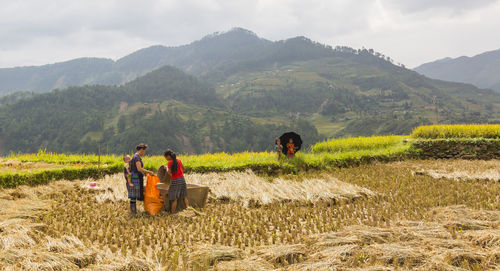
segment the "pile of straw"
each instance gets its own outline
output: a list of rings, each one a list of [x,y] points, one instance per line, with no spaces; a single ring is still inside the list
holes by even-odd
[[[269,180],[259,176],[250,171],[242,173],[238,172],[199,174],[192,174],[187,176],[187,181],[193,183],[210,187],[212,196],[218,199],[227,199],[243,203],[246,206],[253,202],[254,203],[267,204],[278,201],[292,201],[315,202],[321,200],[341,200],[372,196],[375,194],[368,189],[340,181],[332,177],[325,179],[308,178],[301,180],[291,180],[280,178]]]

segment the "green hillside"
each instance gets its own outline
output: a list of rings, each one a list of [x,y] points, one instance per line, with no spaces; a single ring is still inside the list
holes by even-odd
[[[217,97],[213,88],[208,87],[193,77],[171,67],[165,67],[148,74],[121,87],[99,86],[72,87],[65,90],[35,95],[0,107],[0,150],[19,152],[35,152],[40,149],[57,152],[96,152],[99,145],[104,152],[121,153],[130,151],[139,141],[146,142],[154,149],[158,151],[168,146],[184,153],[194,153],[224,151],[235,152],[247,150],[263,151],[271,149],[273,138],[281,133],[291,129],[300,131],[308,142],[314,142],[320,139],[316,129],[306,121],[295,122],[289,125],[260,124],[243,115],[227,113],[221,100]]]
[[[499,120],[500,95],[488,90],[482,90],[469,85],[432,80],[404,68],[368,60],[375,57],[366,51],[351,57],[334,57],[296,62],[282,66],[272,65],[255,72],[238,72],[216,86],[216,92],[226,98],[232,111],[271,121],[290,121],[298,116],[313,122],[322,134],[329,137],[351,135],[396,134],[408,134],[416,126],[436,121],[436,105],[438,110],[437,117],[440,123],[480,123]]]

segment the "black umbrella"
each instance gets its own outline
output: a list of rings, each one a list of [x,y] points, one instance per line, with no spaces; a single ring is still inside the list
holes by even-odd
[[[285,155],[287,152],[286,144],[289,143],[290,138],[292,139],[297,151],[299,151],[301,148],[302,142],[301,136],[294,132],[288,132],[286,133],[285,133],[281,136],[279,138],[283,147],[282,153],[283,152]]]

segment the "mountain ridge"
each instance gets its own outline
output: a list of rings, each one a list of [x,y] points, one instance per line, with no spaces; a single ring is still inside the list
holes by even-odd
[[[414,70],[431,78],[473,84],[481,88],[491,88],[500,93],[500,79],[498,75],[500,71],[500,49],[481,53],[470,57],[466,56],[462,56],[455,58],[449,58],[449,57],[431,62],[425,63],[413,69]]]
[[[315,53],[308,55],[303,55],[299,52],[292,52],[297,59],[302,59],[314,57],[321,57],[336,52],[334,48],[314,42],[306,37],[295,37],[278,41],[271,41],[260,37],[252,31],[241,28],[234,28],[225,32],[217,32],[185,45],[171,47],[156,45],[140,49],[116,60],[105,58],[84,57],[40,66],[31,66],[8,68],[0,68],[0,96],[19,91],[31,91],[41,93],[57,88],[90,84],[119,85],[130,81],[153,70],[166,65],[174,66],[211,83],[223,80],[231,71],[238,62],[246,62],[247,67],[258,58],[261,63],[263,58],[274,58],[274,62],[291,56],[281,55],[280,51],[294,46],[299,47],[306,44],[312,47],[318,47]],[[353,48],[351,52],[358,52]]]

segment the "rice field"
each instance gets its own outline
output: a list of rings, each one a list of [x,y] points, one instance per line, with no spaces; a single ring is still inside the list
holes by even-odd
[[[404,140],[408,136],[374,136],[372,137],[355,137],[339,139],[333,139],[322,142],[317,143],[313,145],[311,149],[313,153],[332,152],[330,153],[361,150],[380,149],[392,147],[404,144]]]
[[[325,152],[309,153],[299,152],[294,159],[288,159],[284,157],[279,161],[275,152],[263,152],[221,153],[194,155],[179,155],[188,173],[226,172],[251,170],[268,175],[295,173],[312,169],[317,170],[331,170],[332,168],[353,166],[376,161],[391,161],[404,159],[411,155],[411,144],[404,143],[399,137],[377,137],[362,139],[363,143],[358,143],[359,139],[351,139],[351,147],[332,152]],[[66,179],[71,180],[117,173],[123,170],[122,156],[114,155],[66,155],[41,151],[36,154],[12,154],[4,158],[0,158],[0,187],[13,187],[24,184],[35,185],[48,183],[54,180]],[[3,164],[10,162],[20,164],[46,164],[47,168],[39,170],[30,170],[19,172],[10,170]],[[145,168],[155,171],[166,162],[163,156],[147,156],[143,158]],[[364,146],[370,142],[381,142],[371,148]],[[350,140],[340,139],[341,145]],[[384,140],[393,143],[389,144],[381,144]]]
[[[421,126],[414,129],[412,133],[412,137],[416,138],[425,139],[436,139],[459,138],[492,138],[496,139],[500,138],[500,124],[465,124],[461,125],[439,125]]]
[[[47,185],[31,187],[25,186],[0,190],[0,270],[289,270],[494,270],[500,268],[500,182],[490,179],[474,179],[476,172],[498,169],[498,161],[471,161],[449,160],[415,161],[377,163],[348,168],[337,168],[332,171],[263,177],[249,170],[241,172],[193,173],[185,175],[188,182],[208,185],[211,189],[206,209],[186,210],[173,215],[163,212],[153,218],[145,214],[139,204],[140,214],[136,217],[130,217],[123,178],[119,175],[110,175],[97,180],[99,190],[88,190],[85,185],[91,180],[53,182]],[[459,168],[471,178],[458,180],[449,176],[437,178],[420,172],[435,170],[451,173]]]

